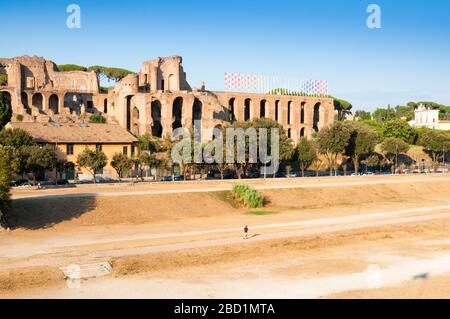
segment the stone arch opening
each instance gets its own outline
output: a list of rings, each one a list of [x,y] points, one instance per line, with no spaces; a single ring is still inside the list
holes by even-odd
[[[231,98],[228,103],[228,110],[229,114],[228,118],[230,122],[234,122],[236,118],[235,117],[235,98]]]
[[[289,130],[288,128],[287,133],[288,138],[291,138],[291,132],[292,132],[290,128]]]
[[[182,116],[183,98],[181,97],[177,97],[174,101],[172,105],[172,120],[173,118],[172,126],[172,130],[182,127]]]
[[[321,103],[319,102],[320,103],[316,103],[313,110],[313,129],[317,132],[319,131],[319,127],[318,126],[320,119],[320,109]]]
[[[107,114],[108,110],[108,100],[109,99],[105,98],[103,104],[103,113],[106,114]]]
[[[265,118],[266,116],[266,106],[267,102],[266,100],[262,100],[260,103],[260,118]]]
[[[300,137],[304,137],[305,135],[305,128],[301,128],[300,133]]]
[[[136,107],[134,107],[132,111],[132,133],[136,135],[139,135],[139,116],[140,118],[139,109]]]
[[[22,103],[24,107],[26,112],[31,115],[30,108],[28,101],[28,94],[26,92],[22,92],[21,95],[21,103]]]
[[[131,109],[133,95],[128,95],[130,96],[125,97],[126,101],[126,127],[128,131],[131,131],[132,125],[132,116],[131,111],[132,113],[132,107]]]
[[[305,120],[305,106],[306,102],[302,102],[301,104],[300,115],[300,123],[303,124],[304,124]]]
[[[9,91],[3,90],[4,91],[0,91],[0,93],[1,93],[6,97],[9,102],[11,102],[11,93]]]
[[[278,121],[279,119],[279,108],[280,100],[276,100],[275,103],[275,121]]]
[[[290,101],[288,102],[287,113],[287,123],[288,125],[291,124],[291,113],[292,101]]]
[[[58,114],[59,112],[59,98],[56,94],[52,94],[49,99],[49,108],[54,114]]]
[[[250,98],[246,98],[244,102],[244,121],[249,121],[251,116],[251,100]]]
[[[156,100],[151,103],[151,115],[153,124],[152,125],[152,135],[156,137],[162,137],[163,128],[161,122],[161,102],[158,100]]]
[[[202,122],[202,102],[197,98],[194,99],[194,100],[192,112],[192,126],[197,128],[194,130],[196,139],[201,140]]]
[[[32,105],[37,108],[41,110],[43,109],[43,97],[41,93],[35,93],[32,97]]]
[[[7,102],[9,106],[9,108],[12,108],[12,100],[11,95],[9,91],[0,91],[0,98],[3,99],[3,98],[6,99]]]

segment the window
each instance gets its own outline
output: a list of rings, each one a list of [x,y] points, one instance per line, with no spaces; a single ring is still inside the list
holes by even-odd
[[[74,145],[72,144],[67,144],[66,147],[66,154],[69,155],[73,155],[74,153]]]
[[[98,152],[102,151],[102,144],[96,144],[96,151]]]
[[[123,148],[123,155],[128,155],[128,148],[129,147],[125,146]]]
[[[135,146],[133,145],[131,145],[131,156],[133,157],[135,153]]]

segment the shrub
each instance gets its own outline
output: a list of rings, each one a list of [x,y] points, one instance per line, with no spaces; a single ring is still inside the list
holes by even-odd
[[[235,184],[234,186],[233,184],[232,192],[236,199],[240,200],[241,201],[247,206],[251,208],[258,208],[263,206],[264,199],[263,195],[252,187],[249,186],[245,184]]]
[[[24,118],[25,117],[21,114],[19,114],[16,116],[16,120],[20,122],[22,122]]]
[[[89,120],[90,123],[106,123],[107,119],[100,114],[94,114],[96,115],[92,115]]]

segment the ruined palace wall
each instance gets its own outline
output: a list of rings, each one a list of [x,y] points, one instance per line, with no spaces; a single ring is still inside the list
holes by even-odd
[[[222,105],[226,106],[228,111],[230,108],[230,100],[234,99],[234,115],[236,120],[243,121],[245,113],[245,101],[248,99],[250,107],[250,119],[261,117],[260,111],[261,105],[265,100],[265,117],[275,120],[281,124],[287,132],[290,129],[291,137],[296,143],[299,139],[303,128],[304,136],[309,137],[313,132],[313,126],[314,106],[319,104],[319,120],[317,124],[319,130],[326,126],[330,125],[334,120],[334,107],[332,98],[299,96],[260,94],[236,92],[214,92]],[[278,115],[276,115],[276,105],[278,105]],[[302,105],[303,107],[303,122],[302,119]],[[288,117],[288,109],[290,114]]]

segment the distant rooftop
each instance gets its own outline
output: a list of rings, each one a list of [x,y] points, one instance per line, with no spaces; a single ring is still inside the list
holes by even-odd
[[[130,143],[137,142],[137,139],[130,133],[119,125],[113,124],[108,124],[86,123],[81,124],[71,123],[60,123],[50,122],[46,123],[30,122],[13,122],[8,124],[8,127],[22,129],[28,132],[32,135],[36,142],[49,143],[70,143],[91,144],[102,143],[107,144]]]

